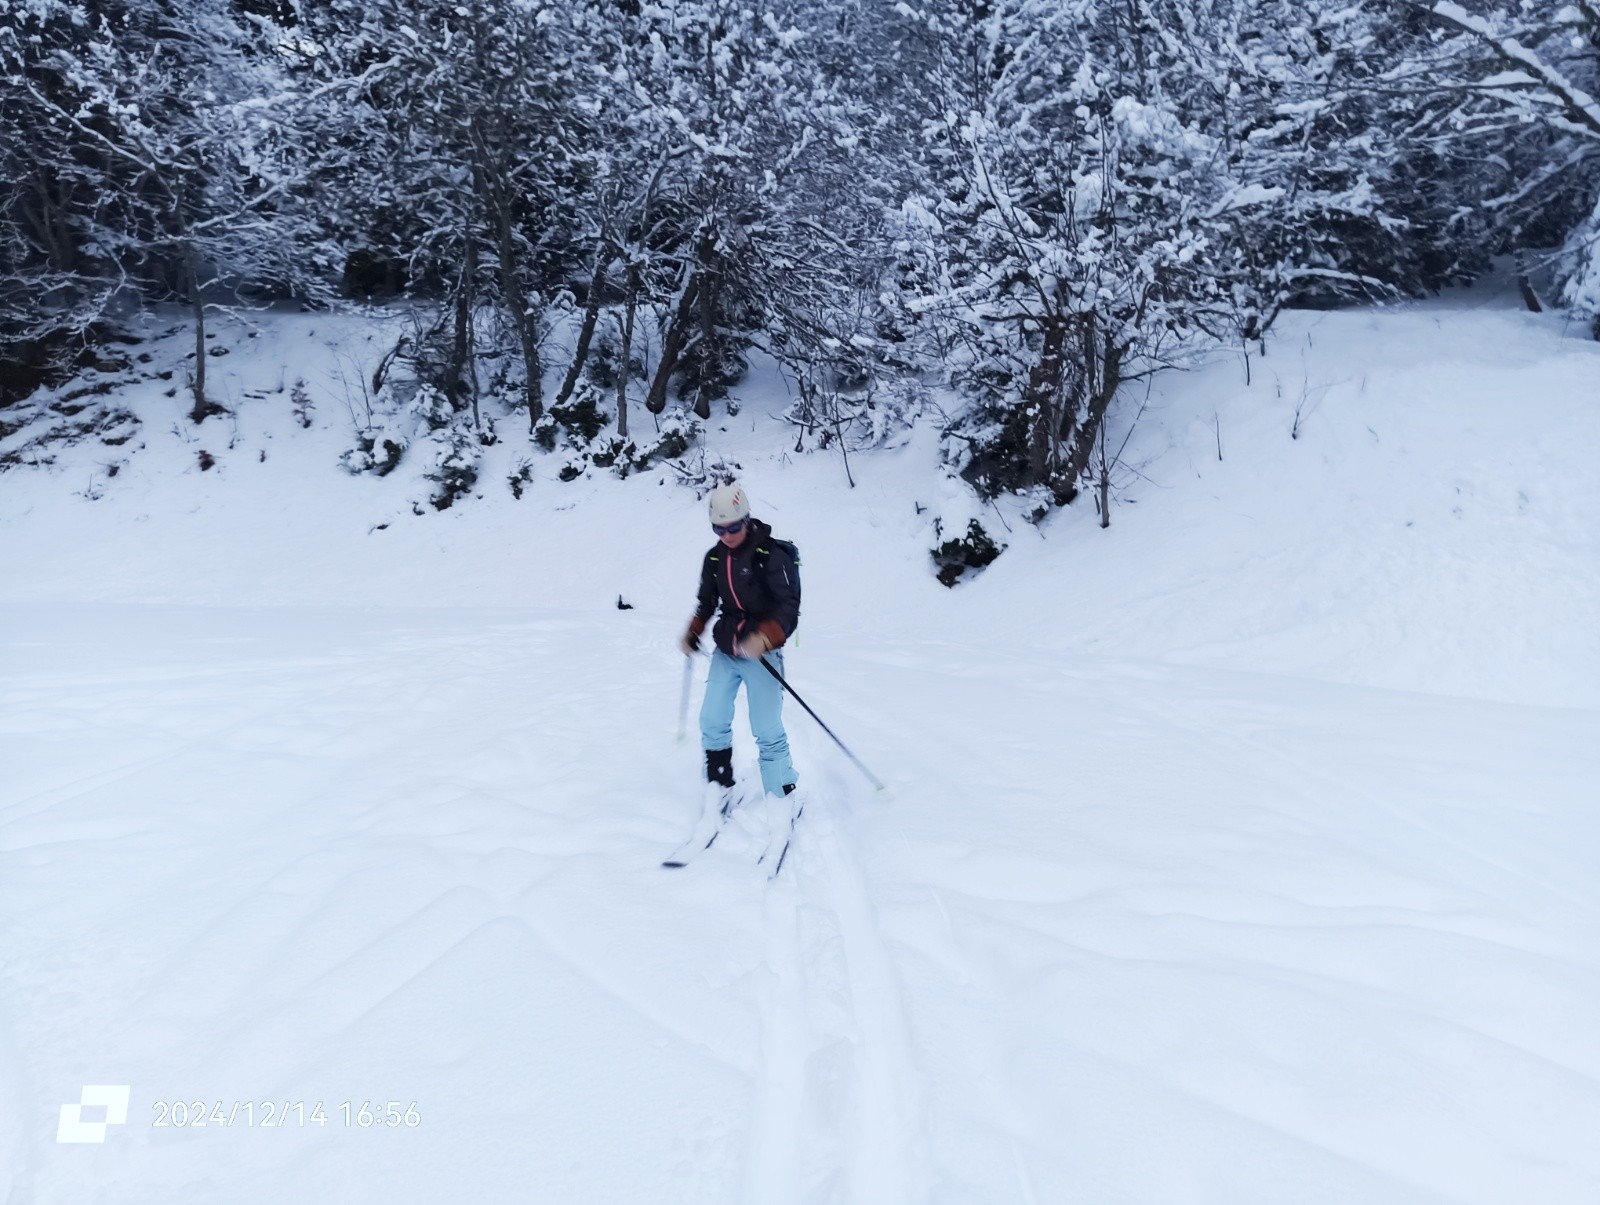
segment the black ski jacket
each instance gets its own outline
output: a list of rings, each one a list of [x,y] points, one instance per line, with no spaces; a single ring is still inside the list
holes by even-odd
[[[752,519],[745,540],[731,551],[719,542],[705,554],[701,571],[697,607],[689,629],[698,638],[720,605],[720,614],[713,630],[714,644],[727,655],[736,655],[735,644],[758,631],[765,636],[771,648],[781,647],[797,628],[800,602],[800,582],[796,562],[786,545],[772,540],[770,525]]]

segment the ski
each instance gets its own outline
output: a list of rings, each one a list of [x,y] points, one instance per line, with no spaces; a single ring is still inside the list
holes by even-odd
[[[783,868],[792,843],[795,827],[804,810],[804,802],[799,793],[795,791],[792,796],[794,801],[788,824],[773,836],[767,848],[757,860],[758,865],[764,864],[777,847],[777,856],[768,877],[769,881],[776,878]],[[781,847],[777,846],[780,837],[782,841]]]
[[[716,797],[707,794],[701,815],[691,836],[660,864],[664,868],[684,868],[694,854],[711,848],[724,828],[737,801],[735,789],[730,788]]]

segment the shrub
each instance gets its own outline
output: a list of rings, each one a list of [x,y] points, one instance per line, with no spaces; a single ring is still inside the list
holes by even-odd
[[[598,392],[591,387],[583,386],[578,389],[569,404],[551,408],[550,413],[553,418],[570,432],[576,442],[583,444],[592,442],[609,421],[609,416],[600,409]]]
[[[380,477],[388,475],[401,463],[405,449],[404,444],[387,432],[379,430],[358,433],[356,448],[346,452],[341,458],[341,463],[352,474],[371,472]]]
[[[977,519],[970,519],[965,536],[945,541],[930,552],[937,567],[937,579],[946,586],[951,588],[968,573],[980,571],[999,557],[1003,547],[996,544]]]

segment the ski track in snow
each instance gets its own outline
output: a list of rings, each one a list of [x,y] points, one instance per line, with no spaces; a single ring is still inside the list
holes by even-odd
[[[1009,715],[1012,732],[964,755],[972,761],[968,778],[986,784],[981,833],[1026,833],[1032,817],[1007,805],[1023,782],[1047,779],[1044,694],[1059,696],[1073,785],[1063,791],[1061,827],[1096,857],[1066,856],[1052,882],[1031,872],[1022,849],[993,878],[923,866],[949,941],[915,923],[907,944],[940,967],[943,998],[1015,999],[1017,969],[1107,959],[1135,974],[1142,959],[1165,979],[1204,952],[1236,979],[1237,1004],[1260,1017],[1268,1050],[1305,1023],[1369,1026],[1334,1038],[1362,1061],[1386,1044],[1395,1066],[1372,1072],[1409,1095],[1406,1066],[1443,1057],[1468,1099],[1451,1105],[1438,1122],[1404,1123],[1419,1148],[1455,1149],[1454,1127],[1480,1126],[1481,1067],[1500,1066],[1500,1093],[1531,1117],[1554,1092],[1569,1111],[1545,1132],[1520,1122],[1504,1139],[1541,1165],[1552,1149],[1577,1150],[1600,1117],[1600,1070],[1595,1053],[1569,1044],[1595,1014],[1590,993],[1600,980],[1594,960],[1573,953],[1599,947],[1593,899],[1517,861],[1546,840],[1535,828],[1516,850],[1499,853],[1468,822],[1491,821],[1496,797],[1447,760],[1470,747],[1450,730],[1460,722],[1483,732],[1483,783],[1505,782],[1499,763],[1543,766],[1541,743],[1555,750],[1586,727],[1583,715],[1350,690],[1380,718],[1369,721],[1324,688],[1249,678],[1211,683],[1205,674],[1128,664],[1054,663],[1054,674],[1024,665],[970,663],[948,648],[932,661],[964,684],[969,712]],[[1142,1081],[1242,1130],[1229,1143],[1296,1144],[1338,1184],[1370,1201],[1429,1199],[1414,1151],[1385,1152],[1381,1124],[1331,1125],[1328,1118],[1287,1121],[1306,1104],[1292,1087],[1280,1113],[1261,1104],[1289,1086],[1267,1083],[1242,1095],[1223,1078],[1184,1071],[1180,1046],[1156,1075],[1105,1020],[1050,1035],[1084,1083],[1033,1084],[1031,1108],[1013,1095],[1028,1076],[1003,1056],[1005,1022],[997,1018],[970,1029],[964,1081],[984,1086],[981,1117],[1016,1136],[986,1153],[968,1141],[971,1161],[1003,1158],[1016,1167],[1018,1200],[1035,1193],[1027,1154],[1043,1114],[1075,1111],[1112,1084]],[[1455,1200],[1503,1201],[1515,1182],[1500,1168],[1478,1183],[1470,1171],[1439,1178]],[[1170,775],[1186,762],[1203,771],[1193,799],[1142,796],[1153,771]],[[1549,1169],[1523,1178],[1544,1200],[1582,1201],[1582,1177]],[[971,940],[982,929],[1038,951],[1007,967]],[[1558,834],[1584,775],[1573,770],[1549,783]],[[1122,746],[1156,748],[1155,765],[1118,767]],[[1551,1034],[1527,1023],[1529,1002],[1562,1024]],[[1310,734],[1329,745],[1317,762],[1293,752]],[[948,728],[940,707],[919,710],[918,727]],[[1167,1199],[1182,1180],[1132,1193],[1136,1199]],[[1129,812],[1126,831],[1106,827],[1111,807]],[[1395,762],[1400,755],[1428,766],[1438,783]],[[976,865],[987,858],[981,837],[959,861]],[[1071,905],[1070,920],[1046,921],[1055,904]],[[954,728],[932,734],[934,747],[959,740]],[[890,834],[881,825],[866,841],[881,850]],[[1347,730],[1312,733],[1324,717]],[[1144,825],[1150,835],[1135,846],[1123,843]],[[1189,993],[1203,980],[1171,982]],[[903,692],[927,700],[932,686]],[[1184,1041],[1215,1042],[1201,1030]],[[1499,965],[1507,981],[1480,968]]]
[[[1261,734],[1236,731],[1214,721],[1198,718],[1193,711],[1164,705],[1146,694],[1136,701],[1130,696],[1124,700],[1173,725],[1190,747],[1223,764],[1249,763],[1257,773],[1270,766],[1269,778],[1287,792],[1309,801],[1320,798],[1343,798],[1381,809],[1389,816],[1464,857],[1517,880],[1520,890],[1559,896],[1562,904],[1600,918],[1600,902],[1568,889],[1480,844],[1467,841],[1413,810],[1398,806],[1371,785],[1334,777],[1307,758],[1294,756]],[[1231,756],[1214,752],[1218,742],[1231,751]],[[1322,787],[1321,794],[1310,791],[1308,783]]]
[[[67,931],[21,942],[5,965],[16,974],[51,961],[83,983],[117,982],[118,1014],[92,1048],[111,1050],[134,1018],[163,1054],[162,1083],[253,1084],[254,1097],[291,1099],[321,1053],[376,1022],[497,926],[509,909],[531,937],[594,989],[690,1048],[709,1042],[642,985],[597,962],[584,939],[549,924],[522,903],[567,863],[613,857],[638,836],[636,819],[590,815],[579,828],[570,807],[500,793],[525,762],[505,752],[529,731],[580,753],[615,694],[569,690],[537,699],[487,729],[450,715],[456,701],[483,687],[498,696],[506,663],[444,641],[413,641],[406,673],[394,670],[390,650],[276,667],[237,665],[214,697],[185,674],[107,674],[97,696],[143,688],[147,711],[135,717],[112,706],[73,708],[30,681],[0,692],[26,730],[105,731],[110,765],[0,799],[0,851],[17,865],[112,865],[119,844],[150,848],[160,863],[122,889],[144,932],[105,967],[47,952]],[[863,878],[836,830],[830,797],[845,798],[847,784],[826,772],[811,773],[817,785],[782,874],[771,881],[739,851],[711,850],[685,873],[705,872],[761,908],[766,988],[759,996],[760,1052],[740,1200],[881,1202],[920,1200],[918,1100],[910,1038]],[[219,774],[268,775],[276,765],[275,791],[299,785],[316,806],[287,813],[268,795],[221,788]],[[34,1020],[27,1040],[36,1052],[69,1050],[79,1013]],[[263,1075],[262,1051],[276,1048],[312,1055]],[[345,791],[346,766],[379,770],[375,780]],[[707,1052],[732,1069],[739,1057],[712,1039]],[[148,756],[115,757],[117,744],[157,746]],[[527,852],[505,873],[493,864],[517,846]],[[456,749],[445,766],[434,765],[441,737]],[[85,1082],[141,1076],[84,1071]],[[148,800],[122,820],[117,800]],[[24,1186],[28,1161],[18,1158],[8,1170]],[[39,1122],[13,1145],[42,1142]],[[71,688],[94,698],[97,683],[86,677]],[[71,942],[86,954],[99,943],[82,933]],[[211,722],[198,723],[200,700],[215,704]],[[444,727],[419,745],[417,735],[430,721]],[[434,698],[414,683],[440,683]],[[548,777],[563,782],[559,758]]]
[[[776,881],[767,894],[763,910],[766,939],[766,972],[769,979],[761,993],[760,1065],[754,1085],[746,1161],[741,1190],[742,1199],[792,1205],[801,1200],[801,1146],[806,1129],[807,1046],[813,1040],[805,1009],[806,975],[798,924],[798,910],[792,880]]]
[[[14,1205],[26,1200],[34,1174],[34,1138],[25,1120],[32,1112],[36,1092],[13,1039],[13,1027],[4,1005],[0,1001],[0,1205]]]
[[[1299,748],[1324,715],[1356,715],[1323,686],[1216,680],[1205,671],[1067,659],[1041,663],[948,644],[930,657],[884,645],[819,678],[820,697],[857,698],[851,675],[924,706],[899,718],[835,708],[837,721],[911,766],[917,749],[962,748],[945,781],[902,779],[887,795],[870,795],[818,734],[791,722],[808,800],[786,868],[774,881],[732,834],[681,872],[658,868],[694,807],[694,789],[648,790],[654,763],[598,765],[591,754],[615,712],[641,732],[665,711],[645,676],[612,693],[579,682],[527,696],[517,684],[573,636],[532,625],[489,650],[445,636],[377,642],[365,653],[238,668],[219,694],[168,672],[150,681],[144,715],[66,705],[94,688],[0,687],[0,708],[31,741],[96,730],[107,765],[0,797],[0,837],[14,937],[0,962],[7,1001],[41,978],[62,985],[63,1006],[4,1015],[25,1093],[70,1099],[72,1082],[133,1080],[206,1098],[231,1091],[294,1099],[331,1066],[352,1078],[409,1066],[432,1110],[467,1107],[447,1086],[495,1079],[476,1030],[485,1025],[510,1065],[545,1066],[519,1016],[552,979],[568,984],[563,1027],[590,1011],[647,1060],[627,1072],[684,1153],[643,1156],[612,1179],[541,1152],[528,1171],[558,1195],[606,1185],[623,1200],[654,1182],[659,1199],[805,1205],[968,1199],[1054,1200],[1070,1184],[1107,1187],[1091,1148],[1125,1142],[1120,1118],[1158,1101],[1227,1148],[1275,1152],[1374,1202],[1429,1199],[1414,1167],[1383,1155],[1369,1128],[1294,1116],[1306,1103],[1267,1069],[1293,1052],[1292,1025],[1370,1015],[1393,1055],[1501,1071],[1504,1092],[1529,1109],[1553,1089],[1581,1131],[1600,1065],[1561,1044],[1595,967],[1571,959],[1596,911],[1579,887],[1450,828],[1414,781],[1392,800],[1366,780],[1393,774],[1382,745],[1423,742],[1405,756],[1444,765],[1432,731],[1533,713],[1372,692],[1365,702],[1409,719],[1387,738],[1381,712],[1323,737],[1367,752],[1342,769]],[[1262,1032],[1234,1039],[1265,1051],[1254,1089],[1217,1076],[1208,1062],[1242,1057],[1162,1012],[1160,997],[1228,981]],[[11,1165],[12,1194],[110,1200],[47,1140],[36,1099],[22,1145],[45,1156]],[[1465,942],[1483,949],[1517,979],[1496,999],[1463,1010],[1403,966],[1415,950],[1481,993]],[[127,1144],[121,1176],[179,1193],[162,1147]],[[254,1152],[229,1148],[254,1175],[311,1191],[321,1155],[279,1134],[304,1163],[274,1179]],[[107,902],[93,885],[117,867],[112,940],[88,922]],[[1069,758],[1073,787],[1056,804],[1029,788]],[[1549,1039],[1527,1024],[1517,991],[1564,1019]],[[723,1090],[669,1106],[662,1096],[687,1076]],[[1189,1174],[1237,1186],[1240,1172],[1189,1157]],[[1549,1202],[1574,1199],[1557,1171],[1533,1181]],[[1230,995],[1201,995],[1202,1014],[1227,1025]],[[1164,1200],[1173,1183],[1133,1179],[1132,1198]],[[1425,877],[1407,879],[1411,846],[1436,850]],[[1148,1039],[1111,1022],[1129,1004],[1152,1029]],[[217,1163],[198,1180],[214,1192],[238,1183]],[[964,739],[973,715],[996,716],[984,742]],[[85,1040],[83,1024],[108,994],[118,1002]],[[1514,727],[1498,762],[1530,758]],[[1549,1156],[1525,1131],[1515,1141],[1530,1159]],[[367,1033],[393,1035],[349,1063]],[[609,665],[603,638],[576,640]],[[1185,774],[1196,799],[1169,793]],[[524,1120],[555,1120],[524,1102]]]
[[[838,827],[839,801],[850,798],[849,785],[837,772],[826,773],[821,784],[807,787],[807,801],[785,869],[769,886],[765,903],[768,958],[773,980],[763,1002],[763,1067],[759,1078],[743,1200],[787,1204],[918,1202],[927,1199],[925,1132],[919,1109],[923,1091],[899,984],[863,878]]]

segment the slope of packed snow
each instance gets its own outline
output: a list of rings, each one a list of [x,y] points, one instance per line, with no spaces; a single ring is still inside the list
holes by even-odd
[[[742,464],[759,512],[802,547],[807,602],[790,678],[890,788],[876,794],[798,709],[787,709],[807,806],[782,876],[755,865],[769,819],[753,798],[713,849],[679,872],[658,868],[699,810],[695,741],[677,739],[682,660],[673,650],[707,538],[701,503],[660,474],[559,484],[544,459],[521,502],[505,486],[513,452],[489,448],[480,499],[414,516],[425,482],[347,477],[336,465],[352,438],[347,382],[383,351],[372,319],[274,315],[212,368],[237,414],[191,430],[156,381],[119,396],[143,420],[138,453],[68,448],[53,468],[0,477],[0,944],[0,1202],[601,1201],[1592,1202],[1600,1190],[1600,809],[1600,484],[1600,349],[1488,292],[1425,306],[1287,317],[1263,358],[1227,357],[1158,383],[1125,455],[1109,531],[1084,504],[1029,527],[1012,505],[986,514],[1011,547],[982,577],[947,592],[929,574],[932,516],[961,511],[925,431],[897,450],[852,458],[853,491],[836,456],[767,453],[785,385],[765,368],[708,442]],[[100,1144],[57,1144],[58,1115],[89,1083],[131,1086],[130,1117]],[[276,388],[302,376],[317,405],[301,432]],[[358,1124],[367,1102],[397,1102],[397,1126]],[[173,1102],[205,1102],[206,1125],[171,1126]],[[754,748],[736,727],[740,778],[754,781]]]

